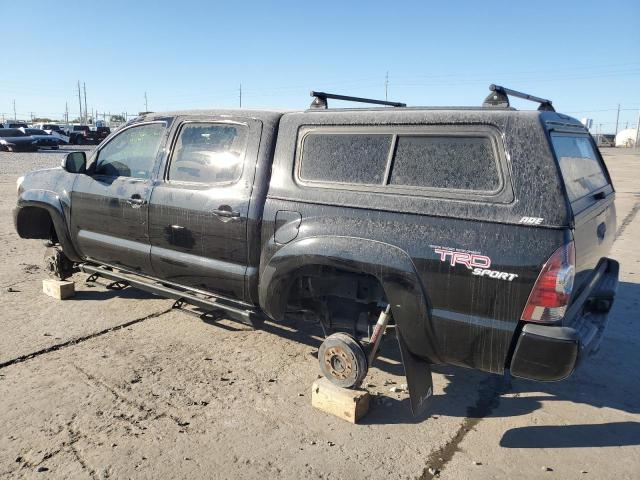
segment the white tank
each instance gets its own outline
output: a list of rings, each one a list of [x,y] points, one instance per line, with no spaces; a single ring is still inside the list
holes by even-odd
[[[635,146],[636,136],[637,131],[634,127],[633,129],[626,129],[621,131],[616,135],[615,140],[615,147],[631,147]]]

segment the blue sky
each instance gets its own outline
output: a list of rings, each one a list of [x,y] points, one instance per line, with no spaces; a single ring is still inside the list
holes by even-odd
[[[515,1],[506,2],[438,1],[366,1],[279,2],[257,1],[109,1],[21,2],[0,0],[4,49],[0,71],[0,113],[12,118],[14,98],[19,118],[31,114],[60,118],[68,100],[71,117],[79,113],[76,81],[86,82],[89,110],[135,113],[144,109],[144,95],[147,91],[149,110],[238,106],[238,85],[243,85],[243,107],[307,108],[311,88],[361,96],[384,97],[385,75],[389,72],[389,98],[413,105],[479,105],[493,82],[552,99],[558,110],[580,117],[591,117],[607,131],[614,128],[617,103],[622,104],[621,126],[636,124],[640,102],[640,1]]]

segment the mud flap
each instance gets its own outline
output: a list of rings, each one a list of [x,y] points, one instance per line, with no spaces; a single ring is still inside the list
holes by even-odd
[[[433,393],[433,387],[430,363],[416,356],[409,352],[406,343],[403,339],[399,329],[396,332],[408,387],[409,392],[411,409],[414,416],[419,416],[424,413],[429,403],[429,399]]]

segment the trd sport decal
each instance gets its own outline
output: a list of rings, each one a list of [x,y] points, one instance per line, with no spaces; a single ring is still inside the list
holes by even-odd
[[[512,281],[519,276],[513,273],[499,271],[490,269],[492,263],[490,257],[482,255],[478,252],[448,247],[429,245],[434,249],[434,252],[440,256],[440,262],[447,262],[452,266],[459,265],[463,265],[472,271],[472,275],[510,281]]]

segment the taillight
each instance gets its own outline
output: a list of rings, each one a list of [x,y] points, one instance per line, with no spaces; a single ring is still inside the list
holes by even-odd
[[[555,251],[543,267],[533,288],[521,317],[523,321],[540,322],[554,322],[562,319],[569,304],[573,287],[575,272],[575,251],[574,242],[572,241]]]

